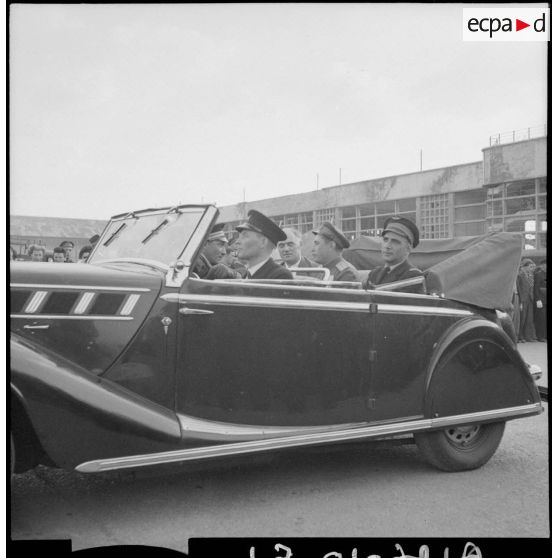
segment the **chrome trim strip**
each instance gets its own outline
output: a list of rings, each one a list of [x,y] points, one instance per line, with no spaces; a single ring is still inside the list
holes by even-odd
[[[160,297],[167,302],[177,302],[181,304],[210,304],[232,306],[268,307],[290,309],[331,310],[372,313],[372,302],[355,302],[294,299],[282,299],[267,297],[235,296],[229,295],[203,295],[170,293]],[[413,314],[459,316],[470,316],[474,314],[470,311],[457,309],[422,306],[377,304],[378,313]]]
[[[337,301],[325,301],[303,300],[281,299],[262,297],[215,295],[201,295],[170,293],[160,297],[167,302],[177,302],[183,304],[206,304],[232,306],[269,307],[287,309],[333,310],[371,313],[371,303],[365,303],[347,302]]]
[[[140,297],[140,295],[136,294],[132,294],[128,296],[128,298],[121,311],[120,310],[120,315],[128,315],[130,314],[137,303]]]
[[[73,312],[74,315],[79,315],[85,313],[94,297],[95,297],[96,293],[90,292],[84,292],[81,296]]]
[[[358,282],[342,282],[334,281],[322,282],[323,286],[289,285],[287,280],[275,280],[267,279],[265,283],[261,283],[254,279],[219,279],[211,280],[189,277],[189,280],[215,285],[216,284],[229,286],[233,285],[237,286],[244,285],[257,288],[277,289],[286,290],[284,289],[317,292],[329,292],[350,294],[361,297],[365,294],[372,295],[376,294],[385,297],[399,297],[428,300],[439,299],[440,297],[433,295],[419,294],[404,292],[399,292],[358,289],[352,288],[344,288],[332,286],[338,284],[344,284],[351,285],[362,284]],[[277,285],[271,282],[278,281]]]
[[[53,289],[72,290],[76,289],[85,290],[120,291],[133,292],[149,292],[152,290],[148,288],[131,287],[125,286],[121,287],[107,286],[74,285],[58,284],[35,284],[15,283],[11,283],[10,288],[36,288]]]
[[[338,430],[341,428],[348,428],[363,427],[370,424],[366,422],[356,423],[349,423],[341,425],[317,426],[306,426],[274,427],[236,424],[200,419],[187,415],[181,415],[177,415],[182,430],[188,439],[195,438],[217,441],[247,441],[265,438],[286,436],[300,434],[327,432]]]
[[[23,311],[27,314],[36,312],[48,293],[48,291],[36,291],[33,295]]]
[[[133,320],[133,316],[114,316],[92,315],[53,315],[31,314],[10,314],[10,318],[19,319],[35,319],[33,320],[42,319],[67,320],[109,320],[122,321]]]
[[[445,427],[483,420],[494,420],[530,414],[542,413],[542,403],[528,405],[435,419],[423,419],[387,424],[361,427],[345,428],[331,432],[312,433],[261,440],[223,444],[164,452],[88,461],[77,466],[77,471],[86,473],[170,463],[260,452],[279,449],[377,437],[381,437]]]
[[[464,310],[451,308],[443,308],[424,306],[401,305],[380,303],[377,305],[378,313],[395,314],[416,314],[437,315],[460,316],[472,316],[474,313],[468,310]]]
[[[420,284],[425,285],[425,279],[423,276],[419,276],[388,283],[376,285],[374,290],[383,291],[391,291],[395,290],[409,286],[416,285]]]
[[[485,421],[509,418],[542,412],[543,408],[541,403],[535,403],[526,405],[480,412],[436,418],[431,419],[433,428],[443,428],[451,426],[477,422],[481,420]]]

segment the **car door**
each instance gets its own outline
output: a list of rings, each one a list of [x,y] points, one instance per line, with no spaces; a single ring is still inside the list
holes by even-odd
[[[179,415],[234,424],[270,426],[311,426],[345,424],[370,420],[368,396],[370,387],[372,336],[372,314],[370,308],[370,295],[362,290],[316,287],[261,284],[256,281],[210,281],[188,278],[174,299],[179,306],[177,333],[177,360],[176,367],[177,389],[176,409]]]
[[[371,291],[375,309],[374,322],[374,360],[370,396],[374,420],[381,421],[419,418],[423,416],[425,391],[429,365],[437,344],[457,321],[470,318],[473,312],[446,304],[446,300],[433,296],[391,292]]]

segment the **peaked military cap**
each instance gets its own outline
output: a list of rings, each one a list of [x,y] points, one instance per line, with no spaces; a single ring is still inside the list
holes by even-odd
[[[384,225],[384,228],[382,232],[382,236],[389,231],[394,233],[408,240],[414,249],[419,244],[420,236],[417,226],[410,220],[403,217],[395,216],[387,219]]]
[[[276,245],[279,241],[283,241],[287,238],[285,233],[270,219],[261,213],[255,210],[250,210],[248,213],[248,221],[236,227],[236,231],[249,230],[257,232],[265,236]]]
[[[72,248],[74,247],[74,243],[72,241],[66,240],[62,242],[61,242],[59,246],[65,248],[63,247],[68,247]]]
[[[213,226],[210,233],[208,237],[208,241],[213,241],[218,240],[227,243],[227,238],[223,230],[226,223],[220,223]]]
[[[350,242],[340,230],[335,227],[332,223],[328,222],[324,222],[318,230],[311,231],[315,235],[321,235],[329,240],[334,241],[337,246],[342,249],[348,248],[350,246]]]

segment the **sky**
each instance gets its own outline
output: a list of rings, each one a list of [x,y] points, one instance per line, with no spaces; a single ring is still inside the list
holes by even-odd
[[[9,112],[10,214],[103,219],[125,211],[187,203],[215,203],[221,206],[310,191],[339,184],[345,183],[419,171],[421,150],[423,170],[481,160],[490,135],[544,125],[547,117],[547,42],[465,42],[462,37],[462,4],[363,4],[199,4],[11,5],[9,24]]]

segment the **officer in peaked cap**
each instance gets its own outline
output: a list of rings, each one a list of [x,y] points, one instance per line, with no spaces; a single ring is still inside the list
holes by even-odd
[[[377,285],[395,282],[416,277],[423,277],[423,272],[409,263],[408,258],[411,252],[419,243],[420,237],[418,228],[412,221],[403,217],[396,216],[386,219],[382,233],[382,244],[381,253],[385,264],[372,269],[367,279],[364,283],[365,288],[372,289]],[[420,284],[399,289],[406,292],[425,293],[424,285]]]
[[[59,246],[60,247],[64,249],[65,255],[65,262],[68,263],[72,263],[73,261],[71,257],[73,248],[74,248],[74,244],[72,241],[66,240],[62,242],[61,242]]]
[[[351,264],[345,260],[341,256],[343,249],[348,248],[350,244],[349,240],[344,236],[342,232],[329,222],[324,222],[319,229],[312,231],[315,236],[312,251],[312,256],[315,261],[330,270],[333,281],[358,281],[357,272],[356,268]]]
[[[224,223],[220,223],[213,226],[203,247],[202,252],[196,261],[191,271],[203,279],[227,279],[238,278],[241,276],[223,263],[221,261],[226,254],[226,250],[228,243],[227,238],[224,232]]]
[[[235,228],[239,232],[238,243],[238,258],[244,261],[248,269],[248,278],[255,279],[293,279],[292,273],[286,268],[274,262],[271,256],[278,242],[286,239],[285,233],[270,219],[256,210],[249,210],[248,215],[248,220]]]

